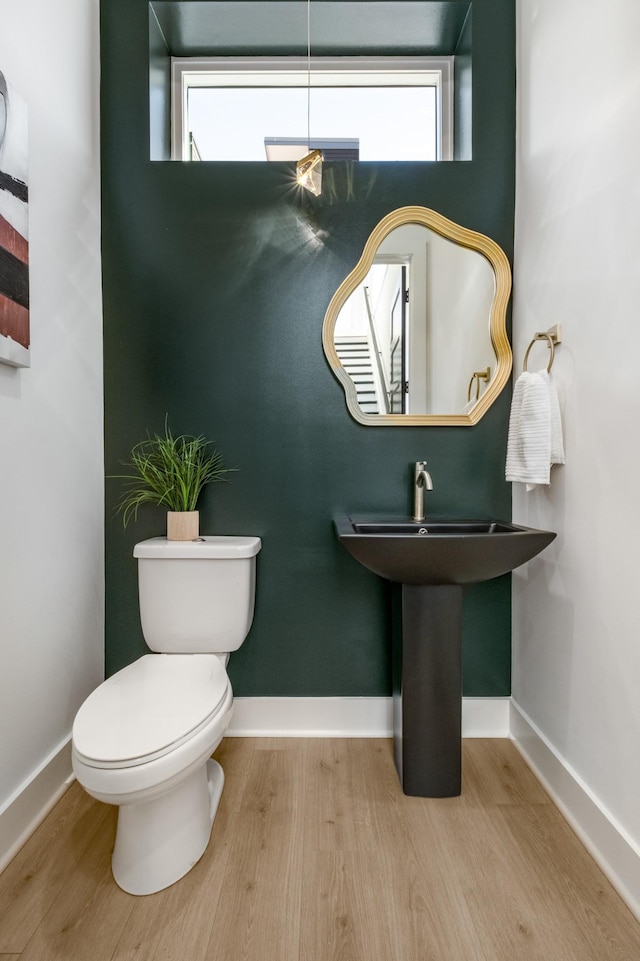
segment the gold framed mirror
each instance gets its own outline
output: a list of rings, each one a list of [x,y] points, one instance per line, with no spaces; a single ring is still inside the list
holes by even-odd
[[[323,326],[323,347],[328,363],[344,390],[348,409],[356,421],[367,426],[474,425],[484,415],[510,378],[512,354],[506,331],[506,312],[511,290],[511,269],[505,253],[491,238],[456,224],[435,211],[419,206],[408,206],[392,211],[377,224],[366,243],[360,260],[335,293],[327,309]]]

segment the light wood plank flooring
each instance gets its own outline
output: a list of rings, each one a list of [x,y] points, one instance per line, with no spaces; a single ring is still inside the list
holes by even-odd
[[[610,961],[640,961],[640,926],[609,884],[508,740],[465,740],[462,798],[437,800],[404,797],[395,774],[390,740],[348,739],[227,739],[216,753],[226,772],[226,785],[208,849],[198,865],[181,882],[156,895],[138,898],[123,893],[109,873],[116,811],[89,798],[75,783],[0,877],[0,961],[288,961]]]

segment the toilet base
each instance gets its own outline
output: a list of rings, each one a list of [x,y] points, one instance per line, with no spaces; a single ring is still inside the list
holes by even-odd
[[[171,885],[187,874],[203,854],[207,846],[224,783],[224,771],[217,761],[211,759],[199,766],[189,777],[166,794],[147,802],[119,806],[116,838],[112,861],[112,870],[115,881],[126,892],[135,895],[145,895],[157,892]]]

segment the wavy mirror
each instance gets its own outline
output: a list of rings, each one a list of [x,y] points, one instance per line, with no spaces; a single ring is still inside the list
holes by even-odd
[[[327,308],[323,328],[323,346],[328,362],[344,390],[349,411],[358,422],[370,426],[473,425],[485,414],[508,380],[513,360],[506,330],[506,312],[511,289],[511,273],[508,259],[500,247],[488,237],[467,229],[426,208],[411,205],[391,212],[375,227],[356,266],[339,287]]]

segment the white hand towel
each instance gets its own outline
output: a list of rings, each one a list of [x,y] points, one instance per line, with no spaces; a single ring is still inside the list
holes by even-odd
[[[551,465],[556,464],[565,464],[565,457],[561,417],[559,403],[556,389],[551,375],[547,370],[539,371],[541,377],[546,381],[548,387],[550,403],[550,422],[551,438],[550,461]]]
[[[552,463],[564,463],[564,454],[559,406],[555,387],[547,371],[543,370],[537,373],[523,372],[515,383],[509,426],[505,480],[525,483],[529,491],[537,484],[550,485],[550,468]]]

